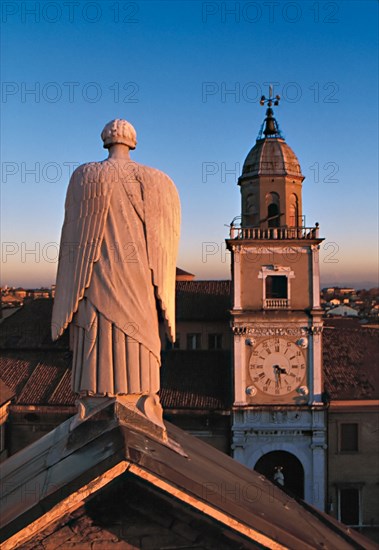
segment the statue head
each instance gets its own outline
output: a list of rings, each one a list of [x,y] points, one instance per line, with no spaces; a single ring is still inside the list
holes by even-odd
[[[136,136],[136,132],[134,128],[130,123],[125,120],[121,119],[115,119],[106,124],[101,134],[101,137],[103,141],[103,147],[108,148],[115,144],[122,144],[127,146],[131,149],[135,149],[137,142]]]

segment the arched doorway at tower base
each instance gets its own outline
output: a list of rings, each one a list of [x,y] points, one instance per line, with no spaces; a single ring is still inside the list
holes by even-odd
[[[254,468],[257,472],[261,473],[271,481],[275,481],[290,493],[297,497],[304,499],[304,470],[302,464],[296,456],[286,451],[272,451],[262,456],[257,462]]]

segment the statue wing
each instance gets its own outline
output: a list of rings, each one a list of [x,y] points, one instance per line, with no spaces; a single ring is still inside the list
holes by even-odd
[[[72,175],[67,193],[65,205],[65,217],[61,237],[58,269],[56,287],[52,316],[52,339],[56,340],[64,331],[71,321],[80,301],[83,297],[85,289],[89,286],[91,278],[93,265],[99,258],[110,201],[112,189],[112,166],[108,163],[91,163],[80,166]]]
[[[175,341],[175,300],[176,264],[180,233],[180,203],[177,190],[171,179],[164,173],[148,167],[140,167],[138,173],[141,177],[141,183],[145,208],[145,222],[147,245],[148,260],[157,299],[164,319],[166,332],[172,341]]]

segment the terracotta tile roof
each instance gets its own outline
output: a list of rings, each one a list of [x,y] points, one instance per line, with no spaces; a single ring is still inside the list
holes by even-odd
[[[37,299],[26,304],[11,316],[2,321],[0,335],[0,349],[65,349],[68,345],[68,331],[56,342],[51,341],[51,327],[52,299]]]
[[[68,331],[56,342],[51,341],[51,318],[53,299],[38,299],[26,304],[13,315],[2,322],[0,337],[0,349],[68,349]],[[226,321],[229,317],[228,311],[231,306],[231,280],[218,280],[214,281],[180,281],[176,282],[177,320],[214,320]]]
[[[53,388],[54,388],[59,380],[60,375],[62,375],[61,370],[56,366],[43,363],[38,363],[35,367],[23,389],[17,399],[17,404],[38,404],[48,402]]]
[[[71,388],[71,368],[67,368],[64,372],[63,376],[59,379],[58,383],[55,388],[49,399],[49,405],[74,405],[76,397]]]
[[[4,383],[18,396],[29,378],[35,366],[35,362],[32,362],[26,359],[23,360],[10,357],[2,357],[0,359],[0,376]]]
[[[178,408],[185,408],[201,410],[225,410],[231,405],[231,357],[229,352],[221,351],[180,351],[174,350],[163,354],[163,363],[161,371],[161,389],[160,393],[163,407],[167,409]],[[16,395],[14,403],[21,405],[74,405],[76,397],[71,388],[71,380],[70,358],[56,354],[56,357],[48,357],[42,361],[30,357],[22,360],[16,357],[0,356],[0,378]]]
[[[160,395],[163,407],[167,409],[178,408],[225,410],[230,406],[232,401],[231,366],[231,353],[227,351],[185,351],[173,350],[162,354],[161,383]]]
[[[37,300],[26,305],[13,316],[3,321],[1,328],[0,346],[3,350],[0,357],[0,378],[16,396],[16,403],[47,405],[74,405],[75,397],[70,388],[70,354],[67,355],[68,337],[63,337],[55,348],[50,339],[51,300]],[[379,355],[379,330],[361,326],[357,323],[346,319],[332,320],[326,319],[323,337],[323,352],[325,388],[332,400],[379,399],[379,370],[376,366]],[[161,398],[165,408],[227,409],[231,402],[231,371],[232,359],[229,352],[219,351],[185,351],[173,350],[163,354]],[[177,283],[177,304],[178,320],[217,320],[227,322],[231,285],[231,281],[182,281]]]
[[[231,307],[231,281],[227,280],[216,280],[214,281],[178,281],[176,285],[176,316],[178,321],[204,320],[215,321],[226,321],[229,317],[228,311]]]
[[[71,357],[65,354],[44,357],[44,353],[38,353],[45,361],[40,361],[26,352],[23,353],[27,356],[23,359],[13,356],[0,356],[0,379],[14,392],[15,396],[14,403],[20,405],[74,405],[75,401],[75,396],[72,392],[70,386],[70,380],[71,372],[70,365]]]
[[[379,399],[379,371],[378,367],[379,347],[379,333],[378,329],[362,328],[352,328],[337,326],[325,326],[323,333],[323,354],[325,389],[329,394],[332,400],[367,399]]]

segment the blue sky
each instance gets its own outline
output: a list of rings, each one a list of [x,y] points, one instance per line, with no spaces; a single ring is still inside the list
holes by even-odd
[[[72,165],[105,158],[100,135],[104,124],[114,118],[126,118],[136,127],[138,143],[133,159],[160,168],[174,179],[181,197],[183,221],[179,265],[201,278],[227,278],[230,272],[230,259],[224,248],[228,224],[240,211],[239,187],[235,184],[249,149],[253,146],[265,113],[258,100],[271,81],[283,99],[275,114],[287,141],[298,156],[304,174],[303,205],[307,226],[319,221],[325,241],[320,254],[323,284],[375,284],[377,277],[377,252],[378,200],[377,191],[378,3],[374,0],[330,2],[301,1],[210,2],[194,1],[90,2],[74,1],[2,1],[2,95],[1,136],[2,180],[2,284],[32,286],[48,285],[54,282],[65,194]]]

